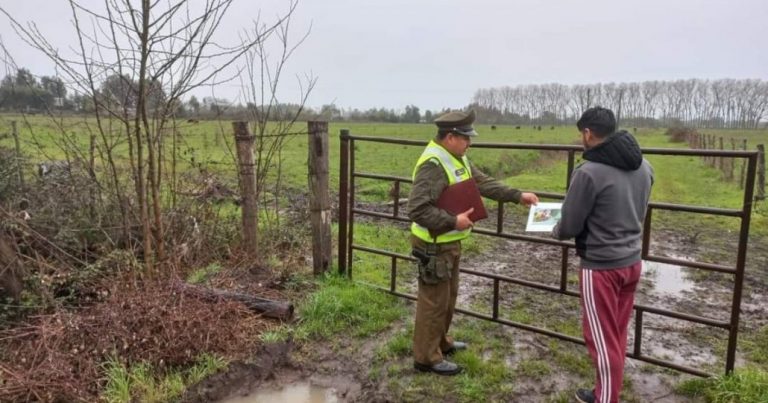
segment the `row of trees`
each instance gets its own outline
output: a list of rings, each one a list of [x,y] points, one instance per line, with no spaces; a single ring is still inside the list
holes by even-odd
[[[398,111],[394,109],[380,108],[373,108],[363,111],[355,108],[349,109],[338,108],[335,104],[328,104],[321,107],[316,116],[324,120],[336,120],[368,122],[407,123],[431,122],[436,114],[428,110],[422,114],[420,108],[414,105],[407,105],[403,111]]]
[[[0,110],[12,112],[41,112],[53,110],[89,113],[94,113],[97,103],[104,109],[124,109],[128,112],[136,111],[138,105],[139,83],[126,74],[113,74],[106,77],[93,92],[98,101],[94,102],[94,97],[75,94],[68,95],[66,86],[60,77],[43,77],[38,80],[27,68],[19,68],[15,74],[7,74],[0,84]],[[407,105],[403,111],[384,108],[373,108],[363,111],[356,109],[342,109],[333,104],[325,104],[317,110],[298,104],[284,104],[274,105],[274,113],[284,117],[293,117],[298,115],[298,120],[320,119],[330,121],[352,121],[406,123],[430,122],[434,116],[432,112],[428,110],[422,115],[420,108],[414,105]],[[232,104],[227,100],[213,97],[206,97],[201,100],[193,95],[187,101],[179,100],[174,101],[172,112],[176,116],[182,118],[246,118],[259,107],[254,103]],[[147,100],[149,109],[154,110],[165,103],[167,96],[161,84],[156,81],[149,86]]]
[[[714,81],[692,79],[672,81],[649,81],[638,83],[576,85],[570,86],[559,84],[531,85],[482,89],[476,92],[471,106],[477,108],[480,122],[498,124],[568,124],[590,106],[599,105],[609,107],[618,113],[623,125],[642,126],[669,126],[681,124],[706,128],[758,128],[768,116],[768,83],[758,79],[750,80],[723,79]],[[97,104],[113,109],[122,108],[129,112],[135,111],[138,105],[139,82],[126,74],[110,74],[94,90],[92,96],[84,96],[77,93],[68,96],[67,87],[60,77],[36,77],[25,68],[19,68],[15,74],[6,75],[0,83],[0,110],[13,111],[40,111],[54,109],[93,113]],[[402,111],[383,108],[373,108],[363,111],[356,109],[343,110],[332,104],[323,105],[318,111],[302,105],[285,104],[279,107],[285,114],[295,116],[300,112],[299,120],[313,119],[405,123],[429,122],[437,115],[428,110],[422,114],[419,107],[410,104]],[[172,113],[180,117],[208,118],[245,116],[256,107],[254,103],[232,105],[208,96],[201,103],[194,95],[185,101],[177,99],[170,105]],[[150,109],[155,109],[166,103],[167,96],[160,81],[148,82],[147,102]]]
[[[49,106],[58,105],[63,108],[66,99],[67,89],[63,82],[60,78],[56,77],[43,76],[39,80],[27,69],[21,68],[14,74],[6,75],[0,83],[0,109],[7,110],[16,110],[43,109]]]
[[[559,84],[530,85],[481,89],[474,94],[473,103],[480,111],[482,120],[491,123],[522,124],[556,124],[573,122],[583,110],[596,105],[608,107],[616,111],[624,125],[643,126],[669,126],[679,124],[707,128],[758,128],[768,116],[768,83],[759,79],[731,79],[709,80],[690,79],[671,81],[649,81],[632,83],[576,85],[571,86]]]
[[[113,108],[123,108],[135,112],[139,101],[139,82],[126,74],[112,74],[106,77],[91,94],[86,95],[75,92],[69,95],[67,87],[62,78],[54,76],[43,76],[39,79],[26,68],[18,68],[16,72],[5,76],[0,83],[0,110],[16,112],[46,112],[55,110],[94,113],[97,105],[106,110]],[[149,86],[147,100],[150,109],[156,109],[165,101],[166,95],[159,81],[155,79]]]
[[[124,110],[130,113],[137,110],[139,98],[139,82],[127,74],[111,74],[98,84],[92,94],[86,96],[75,93],[69,94],[62,78],[44,76],[39,79],[26,68],[19,68],[15,73],[6,75],[0,83],[0,110],[12,112],[42,112],[54,110],[88,113],[95,113],[97,104],[104,110]],[[340,109],[334,104],[326,104],[317,110],[298,104],[288,104],[274,105],[274,112],[279,115],[290,116],[298,116],[299,120],[320,119],[330,121],[342,120],[399,123],[416,123],[433,120],[433,113],[427,110],[422,116],[420,108],[414,105],[407,105],[404,111],[384,108],[373,108],[363,111],[356,109]],[[206,97],[201,100],[194,95],[185,100],[174,100],[171,111],[175,116],[183,118],[245,118],[259,107],[254,103],[231,104],[228,100],[214,97]],[[155,110],[166,102],[167,96],[161,83],[156,80],[148,86],[147,102],[149,110]]]

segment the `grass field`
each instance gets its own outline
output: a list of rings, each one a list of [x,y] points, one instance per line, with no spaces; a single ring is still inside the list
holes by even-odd
[[[723,181],[719,171],[704,164],[700,158],[647,155],[654,168],[656,178],[651,201],[736,209],[742,206],[743,192],[736,183]],[[537,151],[474,149],[467,154],[473,162],[487,173],[515,187],[532,191],[565,192],[566,156],[565,152],[543,155]],[[82,154],[88,150],[88,132],[95,129],[95,119],[70,118],[55,122],[48,118],[38,116],[28,117],[5,115],[0,117],[0,135],[10,132],[10,120],[18,121],[22,150],[29,159],[28,174],[33,175],[33,162],[66,158],[63,144],[76,144]],[[232,185],[236,184],[231,123],[226,121],[203,121],[198,124],[182,123],[177,127],[177,158],[179,171],[199,169],[217,173]],[[355,141],[356,171],[410,178],[413,165],[423,149],[419,146],[397,145]],[[429,124],[400,124],[332,122],[329,126],[330,178],[332,191],[338,190],[339,133],[342,128],[349,129],[353,136],[389,137],[425,141],[434,135],[434,126]],[[489,125],[477,125],[479,136],[475,142],[500,143],[576,144],[581,140],[574,127],[545,127],[540,132],[530,127],[499,126],[493,131]],[[281,152],[283,178],[290,187],[304,190],[307,185],[307,124],[300,122],[292,128]],[[640,129],[635,134],[641,146],[647,148],[687,148],[687,144],[670,142],[662,129]],[[356,197],[363,200],[385,200],[388,196],[390,183],[365,179],[357,179]],[[727,138],[747,139],[750,149],[755,150],[755,145],[768,143],[768,130],[702,130],[706,134],[713,134]],[[768,213],[763,203],[757,203],[753,210],[752,233],[768,235]],[[693,219],[713,220],[730,229],[736,229],[737,220],[706,217],[680,217],[684,223]],[[115,154],[127,164],[127,144],[117,142]],[[12,137],[6,136],[0,141],[0,145],[11,149],[14,145]],[[404,197],[409,189],[406,185],[402,191]],[[166,153],[170,153],[171,147],[166,145]],[[171,156],[166,154],[165,160],[170,162]],[[167,135],[169,144],[173,136]]]
[[[402,307],[383,295],[336,279],[332,279],[302,305],[302,326],[290,331],[284,328],[263,335],[264,341],[284,339],[291,332],[300,339],[310,335],[322,337],[324,331],[352,334],[351,329],[360,330],[359,337],[368,337],[403,314]],[[707,166],[698,158],[648,155],[655,169],[656,178],[652,201],[736,209],[742,206],[742,193],[737,184],[722,181],[720,172]],[[469,154],[471,160],[490,174],[517,188],[535,191],[565,192],[566,154],[474,149]],[[88,134],[95,124],[95,120],[69,119],[57,124],[40,117],[0,116],[0,147],[14,148],[13,138],[1,136],[9,132],[11,119],[19,122],[21,146],[28,160],[28,174],[33,175],[34,162],[66,158],[62,145],[67,142],[85,152],[88,148]],[[233,135],[230,122],[202,122],[198,124],[182,124],[178,129],[178,155],[181,171],[202,169],[219,174],[222,179],[236,186],[232,152]],[[514,373],[505,370],[495,355],[486,362],[480,356],[465,354],[456,358],[469,369],[456,385],[437,385],[447,393],[459,395],[461,401],[478,401],[488,397],[489,390],[500,390],[515,377],[546,378],[550,367],[542,361],[522,361]],[[408,177],[422,147],[355,142],[356,171]],[[339,132],[343,127],[351,130],[352,135],[388,137],[427,141],[434,133],[434,126],[425,124],[367,124],[331,123],[330,127],[331,191],[338,190]],[[558,127],[537,131],[529,127],[499,126],[495,131],[486,125],[478,125],[478,142],[508,143],[575,144],[580,140],[574,127]],[[307,146],[306,125],[302,123],[295,126],[282,152],[284,178],[291,187],[302,190],[307,186]],[[403,228],[358,222],[355,227],[355,243],[407,254],[409,247]],[[375,255],[355,253],[355,279],[383,286],[388,286],[390,259]],[[655,225],[683,228],[711,225],[733,232],[739,220],[687,214],[654,214]],[[457,326],[458,334],[477,345],[489,344],[489,349],[502,351],[496,338],[486,338],[486,324],[480,321],[468,321]],[[635,135],[643,148],[687,148],[686,144],[670,143],[661,129],[639,129]],[[383,201],[389,197],[389,183],[358,179],[356,197],[369,201]],[[383,357],[400,357],[401,361],[407,362],[411,329],[407,328],[394,336],[378,354]],[[140,371],[114,367],[109,378],[109,394],[119,395],[127,383],[141,378]],[[752,150],[756,144],[768,144],[768,131],[705,130],[704,133],[747,139]],[[759,236],[768,235],[768,213],[764,202],[754,205],[751,234]],[[729,401],[731,378],[711,386],[699,383],[688,385],[694,394],[704,391],[714,395],[720,387],[723,398],[712,397],[709,401]],[[574,371],[589,371],[589,364],[582,355],[570,351],[554,365]],[[371,371],[391,371],[395,379],[408,371],[407,366],[391,365],[391,360],[382,358]],[[156,383],[157,394],[176,393],[175,382],[144,381],[145,385]],[[417,377],[411,388],[428,388],[434,380],[428,377]],[[359,310],[360,300],[374,301],[377,314]],[[474,237],[464,245],[467,250],[483,247],[483,237]],[[765,372],[757,372],[758,379],[747,384],[765,385]],[[126,144],[118,143],[115,149],[118,155],[126,155]],[[413,276],[402,275],[400,281],[413,281]],[[569,401],[567,395],[552,401]],[[406,397],[411,390],[404,390],[401,395]],[[564,349],[556,345],[550,350]],[[403,198],[409,189],[405,185]],[[184,372],[177,377],[189,377]]]

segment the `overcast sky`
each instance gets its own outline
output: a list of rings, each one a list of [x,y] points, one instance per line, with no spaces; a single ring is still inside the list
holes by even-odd
[[[300,0],[291,27],[295,36],[311,27],[310,35],[289,62],[289,79],[281,90],[281,101],[296,101],[293,74],[312,73],[319,81],[307,104],[314,107],[333,102],[340,107],[365,109],[373,107],[402,108],[411,103],[425,109],[459,108],[469,103],[478,88],[550,83],[576,84],[684,79],[753,78],[768,80],[768,0],[352,0]],[[63,49],[75,43],[70,14],[66,0],[0,0],[0,5],[22,22],[33,21]],[[285,11],[288,0],[240,1],[233,6],[222,30],[230,36],[247,27],[261,9],[261,21],[269,21]],[[5,16],[0,16],[0,35],[19,65],[28,67],[35,75],[52,75],[52,64],[22,43],[8,25]],[[237,99],[239,92],[234,84],[216,87],[216,96]]]

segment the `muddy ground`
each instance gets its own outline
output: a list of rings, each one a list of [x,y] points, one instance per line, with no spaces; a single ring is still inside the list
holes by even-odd
[[[268,346],[255,355],[252,364],[233,364],[225,373],[217,374],[187,392],[184,401],[218,401],[237,396],[245,396],[258,389],[273,389],[297,382],[309,382],[335,391],[337,401],[363,402],[412,401],[460,401],[458,397],[435,394],[444,378],[415,373],[407,353],[382,361],[376,354],[393,336],[407,331],[411,321],[410,316],[373,338],[358,340],[339,335],[338,339],[300,346],[290,343]],[[489,336],[511,347],[505,363],[516,373],[512,393],[501,400],[530,402],[567,401],[574,388],[591,385],[591,374],[571,370],[569,366],[557,363],[566,354],[586,355],[586,347],[546,336],[512,327],[496,324],[483,327]],[[635,303],[728,321],[731,310],[733,276],[647,262]],[[645,355],[715,374],[724,373],[728,331],[654,315],[645,315],[641,350]],[[464,254],[464,268],[558,286],[560,276],[561,248],[533,243],[496,239],[483,243],[482,252]],[[501,284],[499,310],[502,317],[580,337],[578,299],[510,284]],[[735,264],[736,234],[721,234],[714,230],[698,229],[693,236],[689,229],[660,228],[653,231],[650,254],[712,263]],[[768,322],[768,297],[765,292],[768,266],[768,243],[763,239],[750,239],[741,313],[740,340],[747,338]],[[675,393],[674,385],[693,376],[628,358],[626,368],[625,400],[637,402],[687,402],[689,398]],[[462,273],[459,307],[491,315],[492,281]],[[516,367],[528,362],[552,362],[551,370],[528,375]],[[402,270],[398,285],[399,291],[413,293],[415,282],[412,271]],[[576,259],[570,251],[567,290],[578,291]],[[454,320],[454,328],[479,320],[459,314]],[[520,218],[507,220],[509,232],[520,230],[522,223]],[[737,368],[750,360],[741,350],[737,355]],[[424,377],[435,377],[435,386],[424,387]],[[633,345],[634,320],[630,325],[629,347]],[[494,225],[495,219],[491,216],[486,225]],[[491,355],[493,351],[482,351],[482,356]]]

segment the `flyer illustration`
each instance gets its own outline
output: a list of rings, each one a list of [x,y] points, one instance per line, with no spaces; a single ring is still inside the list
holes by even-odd
[[[560,219],[561,215],[562,203],[538,203],[537,205],[531,206],[526,227],[526,231],[531,232],[550,232]]]

